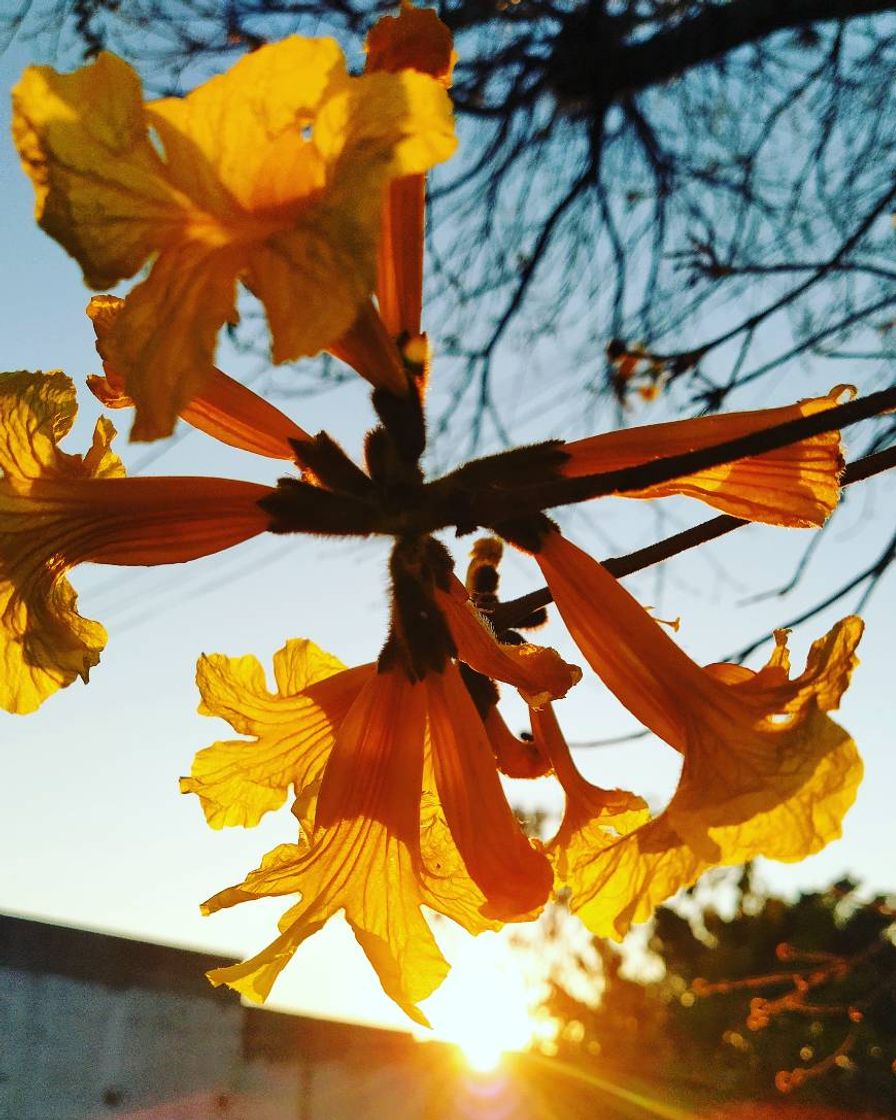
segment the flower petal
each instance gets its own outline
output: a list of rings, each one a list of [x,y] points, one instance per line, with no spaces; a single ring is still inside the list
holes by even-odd
[[[179,410],[181,418],[194,427],[230,446],[275,459],[293,460],[296,453],[291,441],[308,441],[310,436],[281,411],[240,383],[212,366],[202,378],[204,388]],[[92,376],[87,378],[88,387],[107,408],[133,407],[135,401],[127,394],[120,369],[126,366],[127,358],[117,358],[112,328],[126,302],[118,297],[103,295],[92,297],[86,311],[93,323],[97,339],[97,348],[104,363],[105,377]]]
[[[352,80],[348,77],[341,48],[332,38],[311,39],[295,36],[265,45],[239,59],[227,72],[214,77],[182,98],[168,98],[147,104],[148,119],[162,140],[170,179],[203,210],[235,225],[252,226],[248,214],[298,202],[314,189],[319,169],[299,130],[313,121],[327,100],[348,88]],[[251,227],[243,235],[252,237]]]
[[[421,329],[425,188],[423,175],[411,175],[394,180],[387,189],[383,208],[376,288],[379,311],[391,336],[412,339],[418,337]],[[450,31],[433,10],[404,6],[397,16],[383,16],[372,29],[367,38],[367,71],[396,72],[408,68],[430,75],[448,87],[455,58]]]
[[[682,693],[698,695],[703,678],[700,670],[627,591],[599,563],[554,531],[547,536],[536,558],[549,586],[559,612],[582,653],[607,686],[638,720],[680,751],[686,736],[686,716],[681,703]]]
[[[506,921],[521,921],[538,914],[551,889],[552,874],[544,856],[524,835],[507,802],[499,780],[489,742],[475,708],[453,663],[449,663],[442,674],[431,673],[425,678],[436,789],[450,830],[468,872],[488,900],[483,914]]]
[[[243,255],[233,250],[194,243],[160,253],[148,278],[132,290],[110,332],[109,346],[123,375],[128,395],[134,400],[136,412],[130,438],[136,442],[170,436],[179,412],[183,411],[197,395],[205,391],[213,360],[217,335],[222,325],[234,317],[236,281]]]
[[[166,169],[147,133],[140,81],[132,66],[104,51],[94,62],[70,75],[60,74],[47,66],[29,67],[13,92],[13,136],[25,170],[35,186],[37,220],[81,265],[88,285],[99,290],[135,275],[154,251],[169,242],[192,212],[189,199],[169,180]]]
[[[471,934],[500,929],[503,922],[495,918],[486,916],[487,899],[468,872],[455,843],[436,792],[434,776],[430,775],[429,779],[424,778],[424,790],[421,802],[421,835],[420,842],[421,862],[418,874],[423,904],[456,922]]]
[[[435,10],[430,8],[417,8],[404,4],[395,16],[383,16],[369,32],[366,44],[368,72],[380,71],[395,72],[410,68],[437,78],[446,86],[450,84],[452,70],[457,56],[453,48],[451,31],[439,18]]]
[[[339,47],[332,41],[294,38],[260,48],[186,97],[142,105],[139,81],[131,67],[108,54],[74,75],[60,75],[48,68],[30,68],[15,92],[15,134],[22,161],[35,186],[39,221],[77,258],[90,285],[102,288],[134,275],[150,256],[158,253],[148,279],[134,289],[112,331],[120,374],[137,409],[133,439],[151,439],[170,434],[175,418],[205,386],[219,327],[234,316],[235,281],[242,276],[266,305],[276,362],[314,354],[347,332],[373,289],[382,198],[391,178],[424,171],[452,153],[455,143],[447,94],[436,80],[412,71],[348,78]]]
[[[822,525],[838,503],[843,462],[838,432],[830,432],[772,451],[705,470],[639,491],[625,492],[625,497],[654,498],[678,494],[694,497],[735,516],[754,521],[791,526]],[[694,419],[614,431],[563,445],[570,459],[561,466],[562,475],[574,477],[614,470],[718,444],[836,406],[842,389],[838,387],[826,397],[808,399],[786,407],[699,417]]]
[[[571,889],[570,907],[598,936],[623,937],[632,923],[648,920],[654,909],[681,888],[689,887],[709,867],[738,865],[760,856],[793,863],[815,852],[840,835],[843,817],[853,802],[862,773],[861,761],[850,735],[815,708],[793,736],[749,741],[742,760],[731,761],[731,744],[716,738],[695,737],[698,759],[686,765],[679,788],[663,814],[587,858],[583,847],[571,846],[574,858],[564,879]],[[735,776],[736,786],[729,789],[719,771]],[[717,766],[723,758],[728,766]]]
[[[581,678],[581,669],[564,661],[554,649],[527,643],[520,645],[500,645],[486,619],[473,605],[459,581],[454,581],[448,592],[435,588],[435,600],[445,616],[460,659],[485,676],[514,685],[531,707],[538,708],[552,699],[562,698]]]
[[[0,661],[3,667],[0,704],[12,712],[32,711],[47,697],[79,676],[86,680],[107,640],[103,627],[76,614],[77,597],[64,575],[76,563],[156,564],[180,562],[223,549],[266,530],[267,518],[257,503],[271,490],[254,484],[215,479],[122,478],[123,468],[109,447],[115,429],[104,419],[98,422],[92,447],[84,457],[60,452],[55,442],[69,430],[76,409],[73,385],[63,374],[0,374],[0,465],[5,476],[0,481]]]
[[[495,705],[483,717],[483,724],[489,739],[499,771],[509,777],[521,779],[533,779],[551,773],[552,763],[549,756],[542,748],[541,744],[535,740],[519,738],[511,732]],[[541,711],[551,710],[548,703]]]
[[[561,614],[595,671],[638,718],[685,755],[679,787],[663,814],[585,859],[578,836],[565,838],[573,854],[566,879],[572,891],[571,907],[600,935],[622,936],[631,921],[643,920],[659,902],[712,866],[736,864],[761,855],[792,862],[816,851],[840,834],[842,818],[854,799],[862,765],[851,737],[825,714],[838,704],[856,661],[854,651],[862,632],[861,620],[847,617],[811,648],[805,671],[791,682],[787,675],[789,662],[782,633],[767,667],[755,674],[739,666],[697,667],[602,566],[552,532],[537,555]]]
[[[448,967],[419,908],[422,900],[418,882],[421,791],[425,710],[424,690],[397,673],[376,674],[362,689],[339,730],[323,781],[311,841],[291,850],[284,847],[240,886],[207,902],[206,912],[254,897],[302,892],[302,899],[281,919],[281,937],[251,961],[209,973],[214,984],[226,983],[253,999],[265,999],[274,980],[297,947],[341,908],[388,995],[416,1022],[427,1024],[416,1004],[428,996],[446,975]]]
[[[261,664],[253,657],[229,658],[219,655],[203,655],[197,664],[197,682],[202,698],[199,713],[226,719],[238,733],[253,737],[248,740],[218,741],[196,754],[190,777],[180,779],[181,792],[197,794],[210,827],[255,826],[264,814],[283,805],[291,785],[299,799],[319,780],[338,728],[366,680],[374,671],[372,664],[350,669],[306,639],[289,641],[274,657],[277,693],[268,692]]]

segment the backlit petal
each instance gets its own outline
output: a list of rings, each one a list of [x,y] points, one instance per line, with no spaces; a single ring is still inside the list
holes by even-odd
[[[837,837],[861,777],[861,763],[851,737],[825,714],[838,704],[856,662],[854,651],[863,630],[859,618],[846,618],[812,646],[804,673],[790,681],[783,633],[767,666],[756,674],[740,666],[713,666],[703,670],[693,663],[604,568],[553,532],[538,557],[561,614],[593,668],[635,715],[684,754],[680,785],[663,814],[570,868],[571,905],[596,933],[621,937],[631,922],[645,919],[656,904],[712,866],[735,864],[763,855],[785,861],[799,860]]]
[[[413,338],[419,336],[421,328],[425,191],[423,175],[411,175],[394,180],[388,187],[383,207],[376,291],[380,313],[392,337]],[[371,29],[367,42],[367,71],[396,72],[408,68],[430,75],[448,87],[455,58],[450,31],[433,10],[404,6],[396,16],[385,16]]]
[[[108,446],[114,431],[107,422],[98,423],[92,448],[86,457],[60,452],[55,442],[68,433],[77,410],[73,384],[61,373],[39,374],[21,373],[0,375],[0,529],[0,706],[10,712],[25,713],[35,710],[43,700],[78,677],[86,680],[107,640],[102,625],[77,614],[77,596],[64,574],[65,564],[53,556],[53,546],[40,529],[40,522],[29,518],[28,490],[43,477],[114,477],[124,470]]]
[[[81,264],[88,285],[99,290],[134,276],[153,252],[174,240],[192,212],[189,200],[168,177],[166,169],[147,132],[140,81],[134,70],[118,57],[104,52],[91,64],[71,74],[60,74],[46,66],[28,68],[13,92],[13,135],[25,170],[35,186],[37,221]]]
[[[202,698],[200,714],[222,717],[248,739],[219,741],[197,753],[189,778],[181,778],[181,792],[197,794],[210,827],[255,826],[265,813],[282,806],[292,785],[296,797],[301,797],[319,780],[338,728],[365,682],[374,671],[371,665],[350,669],[306,639],[290,640],[274,657],[277,692],[268,691],[262,667],[254,657],[228,658],[221,655],[203,655],[197,665],[197,682]]]
[[[313,834],[307,844],[278,850],[268,864],[250,875],[240,886],[207,902],[207,912],[251,898],[300,892],[302,897],[281,919],[281,937],[252,960],[208,974],[214,984],[227,983],[252,999],[264,999],[277,975],[301,942],[320,928],[335,913],[341,909],[389,995],[415,1022],[427,1023],[415,1004],[427,997],[447,974],[447,965],[420,910],[422,899],[418,881],[425,700],[423,685],[413,685],[397,673],[378,674],[365,684],[340,728],[323,781]]]
[[[537,741],[519,738],[511,732],[495,705],[484,715],[483,722],[499,771],[511,778],[532,779],[550,774],[553,762]],[[550,708],[550,704],[540,710],[547,712]]]
[[[424,790],[421,802],[421,836],[420,841],[421,863],[418,873],[422,901],[425,905],[456,922],[471,934],[502,928],[501,920],[486,916],[487,899],[468,872],[456,846],[435,789],[435,780],[429,766],[430,777],[424,780]]]
[[[204,374],[202,390],[180,409],[180,417],[194,427],[230,446],[275,459],[293,460],[296,453],[290,441],[310,439],[309,435],[278,409],[248,388],[213,366]],[[86,311],[94,325],[98,351],[103,360],[105,376],[87,377],[88,387],[107,408],[133,407],[135,401],[127,394],[120,369],[126,367],[128,359],[120,357],[116,360],[116,338],[111,331],[126,301],[117,297],[104,295],[92,297]]]
[[[843,817],[853,802],[862,773],[861,761],[850,735],[815,707],[794,731],[760,736],[732,728],[744,757],[732,758],[732,741],[706,729],[694,734],[694,763],[688,756],[678,790],[663,814],[570,868],[565,880],[572,889],[571,907],[596,935],[622,938],[632,922],[646,921],[660,904],[712,867],[737,865],[760,856],[790,862],[801,860],[840,836]]]
[[[829,432],[769,452],[705,470],[639,491],[625,491],[625,497],[654,498],[678,494],[698,498],[718,509],[748,520],[788,526],[822,525],[837,504],[843,463],[838,432]],[[562,445],[571,458],[561,466],[561,474],[573,477],[609,471],[708,447],[836,406],[841,391],[835,389],[830,395],[779,408],[705,416],[694,419],[619,430]]]
[[[170,434],[176,415],[205,387],[220,326],[234,317],[235,280],[243,278],[266,306],[276,362],[314,354],[347,332],[373,290],[382,197],[391,178],[424,171],[452,153],[455,143],[447,94],[436,80],[412,71],[349,78],[336,43],[293,38],[258,49],[186,97],[142,105],[139,79],[127,64],[107,54],[74,75],[60,75],[48,68],[30,68],[16,89],[14,130],[23,165],[34,183],[40,223],[77,258],[91,287],[107,287],[134,274],[154,256],[150,277],[134,289],[112,333],[125,391],[136,403],[134,439],[150,439]]]
[[[526,643],[519,645],[504,645],[499,643],[485,618],[473,605],[459,581],[454,581],[449,592],[436,589],[435,598],[446,619],[460,659],[484,675],[514,685],[531,707],[539,707],[551,700],[563,697],[581,678],[581,670],[576,666],[566,663],[553,648]]]
[[[487,898],[484,914],[506,921],[519,921],[536,915],[546,901],[551,887],[552,875],[545,856],[527,839],[507,802],[496,771],[494,757],[482,724],[456,667],[450,662],[442,674],[430,674],[425,680],[436,787],[449,828],[468,872]]]
[[[122,465],[108,447],[115,430],[104,418],[98,422],[91,449],[84,457],[60,452],[55,442],[69,430],[76,409],[73,385],[63,374],[0,374],[0,468],[0,658],[3,668],[0,704],[12,712],[31,712],[48,696],[79,676],[86,680],[91,667],[96,664],[107,637],[102,626],[77,615],[77,598],[66,578],[67,570],[81,561],[142,565],[180,562],[219,551],[266,530],[267,519],[257,502],[271,490],[254,484],[208,478],[122,478]]]

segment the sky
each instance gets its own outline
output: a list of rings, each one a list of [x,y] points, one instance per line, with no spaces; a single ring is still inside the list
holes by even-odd
[[[230,732],[224,723],[196,715],[195,660],[201,652],[254,653],[269,669],[271,656],[289,637],[310,637],[351,665],[375,658],[386,630],[386,544],[262,537],[221,555],[176,568],[137,570],[85,568],[73,574],[83,615],[103,621],[109,632],[108,646],[87,687],[77,684],[53,697],[32,717],[0,716],[0,848],[7,854],[0,875],[0,910],[234,956],[255,952],[273,939],[282,902],[259,902],[202,919],[197,904],[238,880],[276,843],[293,839],[289,811],[269,815],[256,830],[213,832],[205,826],[197,799],[178,794],[177,777],[188,772],[194,752]],[[745,605],[744,599],[786,583],[806,544],[805,532],[751,527],[626,584],[663,617],[681,616],[680,642],[698,662],[716,661],[796,614],[881,550],[891,532],[896,483],[882,478],[850,494],[800,587],[790,597]],[[0,273],[0,369],[64,369],[78,384],[82,413],[65,449],[84,451],[99,407],[83,387],[85,374],[99,371],[79,267],[33,223],[33,197],[8,138],[8,100],[0,101],[0,184],[5,268]],[[760,879],[771,889],[788,892],[812,889],[849,873],[875,892],[893,889],[893,791],[896,787],[892,647],[896,583],[891,573],[870,604],[860,666],[838,718],[853,734],[866,760],[866,779],[839,841],[797,866],[761,864]],[[408,1023],[386,998],[345,924],[338,917],[301,949],[276,986],[272,1006],[406,1027]],[[649,510],[641,503],[605,499],[565,522],[571,538],[603,555],[624,553],[708,516],[706,508],[682,500]],[[226,449],[198,433],[181,434],[163,450],[126,444],[127,417],[120,413],[118,451],[132,470],[160,474],[213,474],[273,483],[279,465]],[[659,807],[673,790],[679,768],[676,754],[651,738],[625,745],[581,749],[576,760],[591,780],[633,788]],[[355,456],[372,418],[364,382],[355,379],[322,395],[278,401],[306,430],[328,429]],[[590,675],[558,709],[570,740],[586,742],[637,730],[631,718]],[[829,389],[811,371],[737,402],[744,408],[775,404]],[[540,385],[538,372],[519,363],[500,371],[501,389],[530,402]],[[539,585],[531,562],[512,554],[503,569],[505,595],[520,594]],[[815,619],[794,638],[794,664],[799,667],[809,643],[853,606],[849,600]],[[510,790],[515,804],[559,809],[558,791],[546,781]],[[7,91],[29,59],[20,45],[0,57],[0,85]],[[265,372],[224,345],[218,365],[248,381]],[[545,635],[569,660],[582,662],[562,628],[554,623]],[[526,439],[562,435],[555,418],[547,431],[527,426]],[[638,422],[666,419],[662,403],[633,417]],[[457,937],[441,922],[436,929],[450,956]],[[510,725],[523,727],[521,707],[508,703]],[[446,541],[460,560],[469,542]],[[438,324],[426,323],[432,337],[438,354]],[[434,392],[440,393],[438,359],[433,370]]]

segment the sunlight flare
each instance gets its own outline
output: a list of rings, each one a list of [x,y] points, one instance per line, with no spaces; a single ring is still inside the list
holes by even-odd
[[[539,987],[525,972],[523,955],[518,952],[499,934],[485,933],[476,938],[466,937],[458,946],[452,948],[452,971],[442,986],[426,1003],[426,1012],[432,1024],[431,1038],[454,1044],[462,1053],[466,1065],[474,1072],[484,1074],[492,1073],[499,1067],[505,1054],[527,1050],[557,1028],[556,1024],[536,1015],[535,1009],[539,1001]]]

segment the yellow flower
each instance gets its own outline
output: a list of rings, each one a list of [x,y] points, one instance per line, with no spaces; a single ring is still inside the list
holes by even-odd
[[[589,663],[622,703],[642,722],[683,755],[683,771],[675,794],[663,814],[648,822],[636,814],[616,818],[575,776],[561,740],[536,712],[532,719],[567,794],[567,811],[561,829],[550,848],[559,876],[571,888],[571,908],[599,935],[622,937],[631,922],[646,920],[655,906],[712,866],[738,864],[761,855],[784,861],[800,860],[840,835],[842,818],[852,803],[863,769],[852,738],[825,713],[837,707],[856,661],[854,651],[863,630],[859,618],[846,618],[812,646],[804,673],[790,681],[785,635],[779,632],[775,653],[759,674],[735,665],[697,666],[604,568],[554,531],[546,534],[536,556],[567,627]]]
[[[447,88],[454,59],[449,32],[433,12],[405,8],[370,33],[366,73],[352,78],[334,41],[293,38],[263,47],[187,96],[144,104],[135,71],[109,53],[71,76],[33,66],[14,92],[14,134],[35,189],[38,221],[79,261],[88,284],[99,289],[149,271],[124,300],[101,296],[88,306],[105,372],[90,388],[109,408],[135,407],[133,439],[165,437],[179,417],[227,444],[304,468],[276,489],[220,479],[125,479],[103,419],[85,457],[58,450],[76,411],[71,385],[63,375],[6,374],[0,380],[0,703],[24,712],[95,665],[106,638],[101,625],[81,618],[65,573],[75,563],[170,564],[217,551],[264,531],[393,535],[390,635],[377,663],[349,668],[305,639],[290,641],[274,656],[275,692],[255,658],[202,657],[197,668],[202,713],[225,718],[241,738],[218,741],[198,753],[180,789],[196,794],[211,827],[252,826],[293,798],[290,841],[275,848],[243,882],[210,898],[206,913],[259,897],[296,895],[272,944],[248,961],[212,971],[210,979],[262,1000],[297,947],[341,910],[389,996],[412,1018],[449,969],[421,908],[447,915],[472,933],[536,916],[555,886],[569,887],[572,905],[596,931],[616,936],[707,867],[753,858],[799,859],[837,835],[862,771],[852,740],[828,716],[848,682],[861,625],[849,618],[813,647],[805,673],[790,681],[784,638],[764,670],[695,665],[604,569],[562,538],[541,512],[580,486],[565,481],[715,444],[833,406],[836,394],[784,408],[654,426],[565,444],[556,441],[476,461],[429,485],[422,470],[428,343],[421,329],[425,173],[455,148]],[[592,786],[576,771],[551,708],[582,676],[576,665],[506,629],[496,633],[499,541],[478,546],[465,589],[432,531],[492,524],[537,556],[563,619],[592,666],[628,709],[684,756],[681,783],[665,811],[652,820],[641,798]],[[265,305],[276,363],[328,349],[371,381],[380,425],[368,435],[362,469],[325,432],[315,437],[212,365],[219,328],[235,319],[238,280]],[[688,494],[745,518],[787,525],[821,525],[838,499],[839,437],[832,433],[629,494],[636,498]],[[503,794],[499,771],[521,778],[555,774],[567,797],[563,822],[547,848],[527,837]],[[497,680],[513,685],[531,708],[532,742],[513,736],[499,714]]]
[[[77,410],[72,382],[60,372],[36,374],[21,372],[0,374],[0,667],[0,706],[17,714],[35,710],[49,695],[80,677],[86,680],[106,643],[104,627],[77,614],[77,596],[66,578],[66,571],[80,562],[138,565],[179,563],[232,546],[267,529],[267,517],[256,503],[272,491],[256,484],[211,478],[123,478],[124,468],[109,446],[116,431],[105,418],[98,421],[90,450],[83,456],[65,453],[56,445],[69,431]]]
[[[638,491],[624,491],[624,497],[650,499],[679,494],[699,499],[714,507],[746,520],[798,527],[822,525],[836,506],[840,494],[839,478],[843,468],[839,431],[816,436],[772,451],[710,468]],[[809,399],[784,407],[715,415],[614,431],[561,445],[568,458],[560,467],[560,474],[575,477],[611,471],[719,444],[834,407],[845,388],[837,387],[826,397]]]
[[[350,669],[308,640],[292,640],[274,655],[273,663],[277,692],[272,695],[266,687],[263,668],[254,656],[231,659],[220,655],[202,656],[197,665],[197,682],[202,698],[200,713],[224,718],[241,734],[254,737],[254,741],[234,740],[217,742],[196,754],[190,777],[181,779],[181,792],[198,794],[209,826],[255,826],[264,814],[282,806],[292,785],[296,799],[309,796],[319,779],[335,734],[364,683],[375,673],[373,664]]]
[[[307,642],[291,642],[275,658],[278,696],[268,694],[255,659],[206,659],[200,666],[203,712],[224,715],[239,730],[255,736],[255,743],[219,743],[198,754],[193,776],[181,788],[199,793],[210,824],[254,824],[263,812],[282,803],[289,785],[294,785],[303,833],[298,844],[279,845],[242,883],[213,897],[203,906],[206,913],[258,897],[299,893],[302,899],[282,916],[280,936],[255,958],[209,973],[213,983],[226,983],[253,999],[262,1000],[298,946],[341,909],[389,995],[414,1021],[427,1022],[416,1005],[433,991],[449,969],[419,909],[424,904],[475,932],[535,915],[547,899],[553,877],[545,856],[524,836],[503,795],[485,729],[453,663],[413,684],[399,665],[374,671],[372,666],[340,671],[338,663]]]
[[[109,337],[116,365],[137,408],[132,439],[153,439],[170,434],[177,414],[205,387],[220,326],[235,317],[235,283],[241,278],[265,305],[276,363],[316,353],[347,333],[373,292],[383,194],[391,179],[421,172],[451,155],[455,145],[448,97],[439,82],[414,70],[349,77],[336,42],[294,37],[262,47],[186,96],[144,103],[137,74],[121,59],[103,52],[93,64],[67,76],[46,67],[29,67],[14,92],[14,136],[24,167],[34,183],[39,224],[77,259],[90,286],[101,289],[134,276],[151,259],[151,274],[131,291]],[[408,391],[397,364],[379,373],[397,394]]]
[[[278,409],[243,385],[215,367],[206,370],[203,389],[180,409],[179,415],[187,423],[229,446],[274,459],[293,460],[296,456],[294,441],[301,443],[311,440],[309,434]],[[119,365],[116,361],[114,328],[126,302],[118,297],[104,295],[91,298],[86,311],[94,326],[97,350],[103,360],[104,376],[91,375],[86,380],[93,395],[108,409],[133,408],[134,402],[127,394]]]

